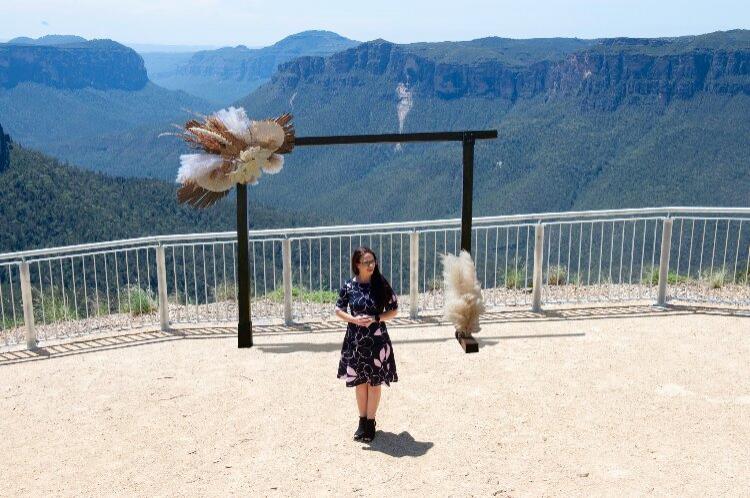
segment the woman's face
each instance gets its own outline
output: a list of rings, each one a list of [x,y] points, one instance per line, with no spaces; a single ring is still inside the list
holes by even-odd
[[[373,254],[365,252],[361,257],[358,264],[359,275],[364,275],[362,276],[368,277],[372,275],[375,269],[377,262],[375,257]]]

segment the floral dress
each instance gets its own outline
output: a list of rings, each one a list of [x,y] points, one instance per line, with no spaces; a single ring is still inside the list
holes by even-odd
[[[368,328],[349,323],[342,347],[337,377],[345,379],[347,388],[368,382],[374,386],[384,383],[390,387],[390,382],[398,381],[395,360],[390,339],[384,321],[379,324],[373,322]],[[348,279],[340,290],[336,308],[349,313],[353,316],[378,314],[374,299],[371,295],[370,283],[361,283],[353,279]],[[395,293],[390,301],[384,306],[384,312],[397,309],[398,305]]]

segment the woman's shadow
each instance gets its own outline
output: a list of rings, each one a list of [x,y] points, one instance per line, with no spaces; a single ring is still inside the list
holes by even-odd
[[[431,442],[421,442],[417,441],[406,431],[396,434],[390,432],[378,430],[374,439],[368,445],[363,447],[363,450],[370,451],[377,451],[398,458],[406,456],[411,457],[423,456],[435,444]]]

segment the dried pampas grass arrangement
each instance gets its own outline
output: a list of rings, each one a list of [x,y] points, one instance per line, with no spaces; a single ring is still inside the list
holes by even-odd
[[[467,337],[480,330],[479,321],[479,315],[485,311],[485,307],[479,282],[477,278],[475,266],[470,254],[463,249],[458,257],[447,253],[442,255],[444,287],[445,297],[444,318],[454,324],[458,337]]]
[[[182,138],[191,146],[203,152],[194,154],[184,154],[180,156],[181,165],[176,180],[182,185],[177,194],[179,203],[187,203],[200,208],[208,207],[224,197],[236,183],[256,185],[262,173],[273,174],[280,172],[285,161],[282,155],[293,150],[295,135],[291,114],[285,114],[275,119],[251,121],[243,108],[228,107],[208,116],[199,115],[203,121],[190,120],[183,126],[175,125],[182,133],[164,133],[160,135],[174,135]]]

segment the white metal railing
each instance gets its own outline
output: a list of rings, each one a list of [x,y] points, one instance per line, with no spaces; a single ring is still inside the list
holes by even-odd
[[[750,208],[672,207],[481,217],[472,220],[472,253],[488,307],[527,307],[539,311],[543,305],[563,303],[650,301],[663,306],[670,300],[750,306]],[[0,346],[26,345],[94,332],[149,327],[168,329],[170,325],[236,322],[237,257],[235,232],[212,233],[160,236],[0,254]],[[355,246],[368,245],[378,254],[380,268],[399,296],[401,307],[412,316],[442,310],[443,301],[440,253],[457,253],[460,246],[460,219],[250,231],[249,238],[249,265],[253,322],[283,321],[287,323],[329,317],[336,292],[350,275],[350,256]]]

